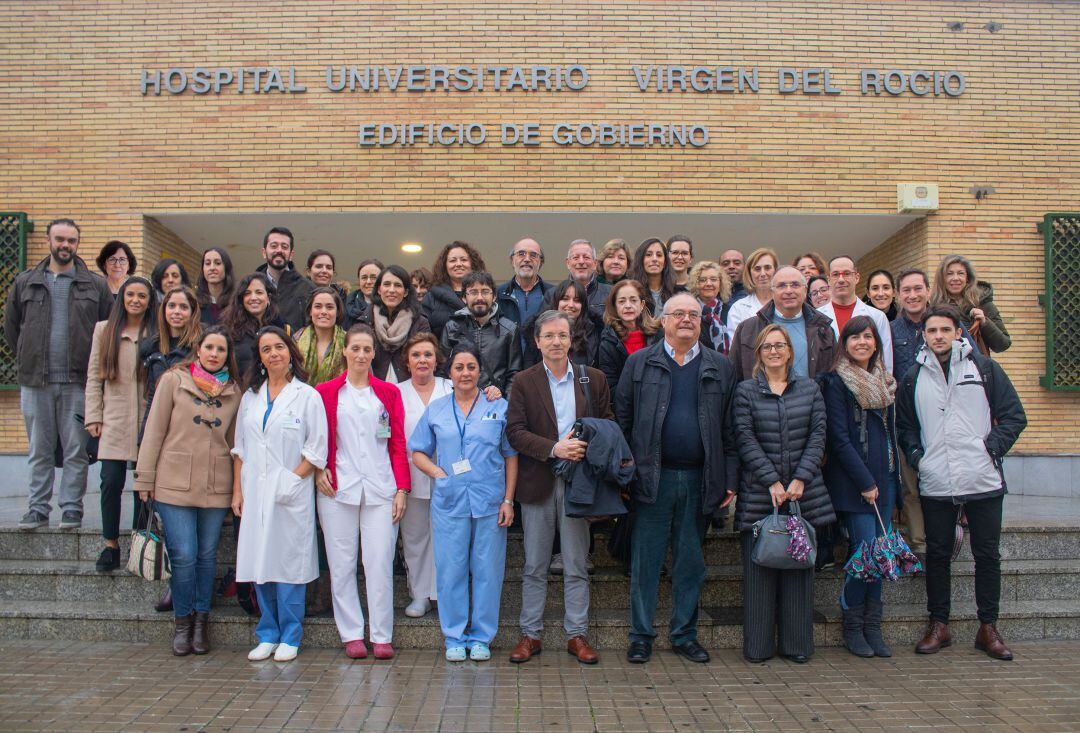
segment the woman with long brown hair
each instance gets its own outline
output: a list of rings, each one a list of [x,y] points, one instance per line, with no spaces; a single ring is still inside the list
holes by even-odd
[[[628,277],[642,284],[648,291],[650,296],[645,303],[650,314],[655,315],[662,312],[663,304],[679,289],[666,247],[662,239],[650,238],[643,241],[635,250]]]
[[[195,290],[199,303],[202,323],[210,325],[218,323],[224,311],[232,300],[236,284],[231,258],[224,248],[212,247],[205,250],[202,255],[200,271]]]
[[[399,265],[389,265],[378,274],[372,294],[369,320],[376,337],[376,350],[371,372],[378,378],[393,383],[401,383],[408,380],[409,374],[406,362],[405,343],[418,333],[432,332],[427,318],[421,313],[421,307],[415,296],[411,279],[407,271]]]
[[[604,327],[601,333],[598,351],[598,362],[600,370],[604,372],[610,385],[617,385],[626,361],[629,355],[662,337],[660,322],[652,316],[645,307],[650,296],[644,285],[630,277],[614,285],[605,302]]]
[[[343,353],[345,330],[341,327],[345,319],[344,305],[336,289],[331,286],[321,286],[314,289],[308,299],[306,309],[308,324],[294,335],[306,374],[307,383],[314,386],[338,376],[346,367]]]
[[[105,545],[95,565],[99,573],[117,569],[120,565],[119,530],[122,495],[129,463],[138,459],[137,441],[146,385],[145,375],[138,358],[138,343],[151,331],[155,304],[155,292],[151,283],[142,277],[130,277],[121,284],[108,319],[95,325],[87,374],[85,401],[85,427],[91,437],[99,439],[98,456],[101,466],[101,495],[102,530]],[[141,506],[136,496],[133,522],[138,523]]]
[[[965,326],[983,353],[1002,352],[1011,347],[1011,337],[1004,324],[1000,313],[994,302],[993,286],[989,283],[978,279],[974,266],[969,259],[958,254],[944,256],[936,274],[930,304],[947,304],[959,308]]]
[[[237,286],[229,304],[222,316],[222,323],[229,332],[235,346],[237,364],[241,374],[246,374],[256,359],[254,351],[254,343],[257,332],[265,326],[277,326],[288,331],[275,303],[275,291],[267,275],[261,272],[246,275]]]

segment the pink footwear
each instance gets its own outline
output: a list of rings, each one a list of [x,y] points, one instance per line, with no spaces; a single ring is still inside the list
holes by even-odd
[[[355,659],[365,659],[368,655],[368,649],[363,639],[358,639],[345,643],[345,654],[348,658]]]
[[[388,660],[393,658],[395,653],[391,643],[375,643],[373,646],[373,653],[375,658],[381,660]]]

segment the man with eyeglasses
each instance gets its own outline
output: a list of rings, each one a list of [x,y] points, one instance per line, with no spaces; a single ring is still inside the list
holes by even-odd
[[[683,235],[675,235],[670,237],[666,245],[671,266],[676,278],[676,284],[687,289],[689,285],[689,272],[693,262],[693,246],[690,238]]]
[[[668,633],[674,651],[692,662],[707,663],[710,654],[697,642],[698,605],[705,577],[703,545],[707,518],[735,497],[739,460],[735,444],[732,402],[736,384],[734,367],[721,353],[700,346],[702,307],[690,293],[677,293],[665,302],[662,317],[664,339],[633,354],[627,360],[616,391],[615,413],[635,459],[636,479],[631,488],[637,511],[631,544],[631,624],[628,662],[645,663],[651,658],[660,576],[669,545],[673,554],[671,575],[673,609]]]
[[[481,372],[479,385],[481,389],[494,385],[505,395],[508,391],[513,378],[522,368],[522,355],[518,325],[499,312],[499,305],[495,301],[495,284],[491,274],[481,271],[475,271],[468,274],[463,280],[466,307],[455,312],[448,321],[440,341],[440,348],[444,354],[451,354],[456,346],[465,342],[470,342],[481,356]]]
[[[743,321],[736,330],[729,353],[739,381],[752,376],[755,359],[755,346],[759,333],[771,323],[782,325],[788,333],[794,349],[793,371],[801,377],[814,378],[818,373],[827,371],[831,368],[837,342],[830,320],[807,303],[807,288],[804,276],[794,267],[787,266],[779,269],[773,276],[771,283],[772,300],[754,316]]]
[[[575,239],[569,246],[566,261],[569,277],[575,280],[585,288],[589,308],[599,320],[603,318],[605,302],[611,289],[610,285],[598,281],[596,269],[596,252],[589,240],[583,239]],[[558,304],[550,303],[550,294],[545,303],[545,309],[557,309]]]
[[[552,286],[540,277],[540,272],[544,262],[544,255],[541,247],[537,241],[531,238],[522,238],[511,248],[510,259],[514,275],[512,279],[498,287],[497,296],[501,314],[516,323],[521,327],[543,310],[544,300]],[[523,348],[526,335],[522,332]]]
[[[51,507],[58,440],[63,456],[63,471],[59,489],[60,529],[73,529],[81,527],[88,469],[85,430],[82,423],[88,365],[95,323],[108,318],[114,298],[105,279],[91,272],[77,254],[81,231],[72,219],[54,219],[45,229],[50,253],[32,269],[17,275],[7,298],[4,319],[5,339],[14,356],[20,388],[20,402],[28,438],[29,510],[19,522],[20,529],[31,530],[47,525]]]
[[[830,259],[828,277],[832,299],[817,310],[832,321],[833,334],[838,338],[840,331],[852,317],[863,315],[870,317],[874,324],[882,343],[882,353],[886,371],[893,373],[893,357],[892,334],[888,319],[883,312],[856,297],[856,287],[860,279],[859,272],[851,256],[841,255]]]

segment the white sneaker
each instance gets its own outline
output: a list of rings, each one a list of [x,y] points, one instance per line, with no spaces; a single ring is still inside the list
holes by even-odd
[[[249,661],[262,661],[268,659],[275,651],[278,647],[278,644],[264,642],[259,644],[249,652],[248,657]]]
[[[425,616],[431,609],[431,604],[429,600],[425,598],[414,599],[405,609],[405,616],[413,618],[419,618]]]
[[[288,662],[296,659],[298,652],[298,647],[282,643],[278,645],[277,649],[274,655],[274,661],[279,662]]]

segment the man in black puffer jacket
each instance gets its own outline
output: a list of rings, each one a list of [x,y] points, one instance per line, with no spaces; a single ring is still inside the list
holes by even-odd
[[[481,360],[480,389],[493,385],[499,388],[505,396],[508,392],[513,378],[522,368],[522,355],[517,324],[500,314],[495,298],[495,284],[490,274],[485,272],[472,272],[463,281],[466,298],[466,307],[454,313],[446,324],[440,342],[441,351],[448,357],[459,344],[468,342],[479,352]]]
[[[698,604],[705,577],[703,545],[707,517],[734,498],[738,465],[731,409],[735,385],[734,367],[721,353],[699,346],[702,306],[690,293],[678,293],[665,302],[663,320],[664,339],[629,356],[620,378],[613,407],[636,462],[636,477],[631,486],[636,512],[635,527],[631,544],[631,642],[627,657],[631,663],[646,663],[651,655],[660,575],[669,544],[673,545],[671,643],[675,652],[694,662],[708,662],[709,654],[697,641]]]

